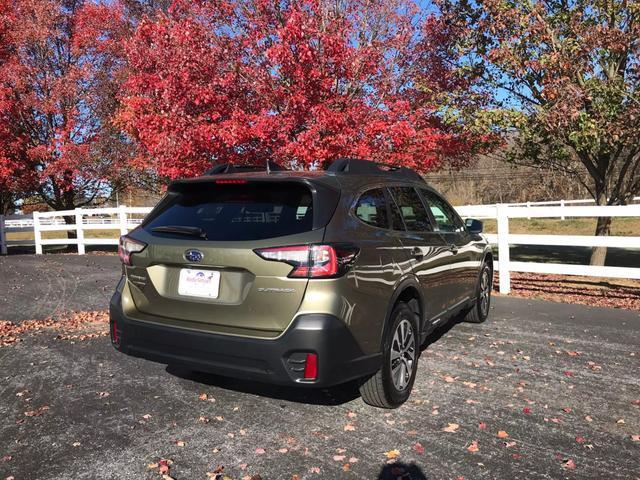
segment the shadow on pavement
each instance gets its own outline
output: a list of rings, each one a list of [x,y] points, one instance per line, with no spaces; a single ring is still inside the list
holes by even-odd
[[[180,378],[241,393],[245,393],[267,397],[275,399],[308,404],[333,406],[347,403],[359,397],[358,382],[351,382],[341,385],[325,389],[301,388],[274,385],[252,381],[248,381],[226,377],[190,370],[184,367],[170,364],[166,369],[167,373]]]
[[[378,476],[376,480],[428,480],[428,478],[421,469],[421,468],[414,464],[406,464],[398,462],[389,465],[385,465]]]
[[[285,400],[293,402],[317,405],[335,406],[347,403],[360,397],[359,389],[360,381],[354,381],[333,387],[320,389],[299,387],[290,387],[238,379],[202,372],[194,371],[179,365],[170,365],[166,367],[166,372],[173,376],[203,384],[237,392],[262,396],[279,400]],[[459,319],[453,319],[449,322],[431,333],[422,345],[421,351],[425,350],[443,336],[452,328],[459,323]]]
[[[465,315],[461,314],[456,317],[451,319],[445,324],[437,328],[427,336],[423,343],[421,347],[421,352],[424,352],[429,346],[433,344],[439,340],[455,326],[463,321],[464,316]]]

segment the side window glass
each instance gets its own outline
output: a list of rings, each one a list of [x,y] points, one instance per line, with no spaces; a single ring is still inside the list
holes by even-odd
[[[375,189],[363,193],[356,204],[355,212],[357,217],[364,222],[370,225],[385,229],[389,228],[389,224],[387,212],[385,196],[382,189]]]
[[[434,193],[428,190],[420,190],[430,208],[431,211],[440,231],[445,232],[460,232],[464,230],[464,225],[462,221],[455,211],[440,197]]]
[[[408,231],[431,231],[432,227],[426,210],[416,190],[411,187],[391,187],[390,189],[401,214]]]
[[[406,231],[405,226],[399,208],[390,194],[389,193],[389,198],[391,214],[392,228],[399,231]]]

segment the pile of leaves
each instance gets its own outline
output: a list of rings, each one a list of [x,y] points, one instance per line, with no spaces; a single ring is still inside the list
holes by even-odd
[[[600,281],[592,278],[524,273],[511,273],[511,294],[517,296],[528,298],[535,298],[560,302],[602,307],[640,310],[640,282],[622,282]],[[498,287],[498,278],[496,274],[494,283],[496,290]]]
[[[44,331],[58,331],[57,339],[64,340],[75,340],[79,341],[109,335],[108,326],[109,316],[107,311],[79,311],[65,313],[39,320],[25,320],[18,324],[8,321],[0,321],[0,347],[14,344],[20,342],[23,335],[40,333]]]

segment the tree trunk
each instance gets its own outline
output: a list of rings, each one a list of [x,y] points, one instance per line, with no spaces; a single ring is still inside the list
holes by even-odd
[[[64,216],[65,223],[68,225],[75,225],[76,221],[75,216]],[[70,239],[75,239],[77,238],[77,234],[76,230],[68,230],[67,233],[67,238]]]
[[[593,247],[591,256],[590,261],[590,265],[599,266],[604,266],[606,258],[607,252],[607,247]],[[598,217],[595,235],[598,236],[606,236],[610,235],[612,219],[611,217]]]

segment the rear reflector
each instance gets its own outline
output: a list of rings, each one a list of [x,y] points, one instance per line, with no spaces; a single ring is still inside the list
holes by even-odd
[[[307,353],[306,358],[305,364],[304,379],[307,380],[316,380],[318,373],[317,354],[311,353]]]
[[[288,276],[295,278],[329,278],[342,275],[352,266],[359,252],[358,248],[352,245],[338,244],[334,245],[303,245],[256,249],[255,253],[266,260],[288,263],[294,267]]]
[[[120,338],[116,321],[112,319],[111,324],[111,338],[113,343],[117,346],[120,344]]]

